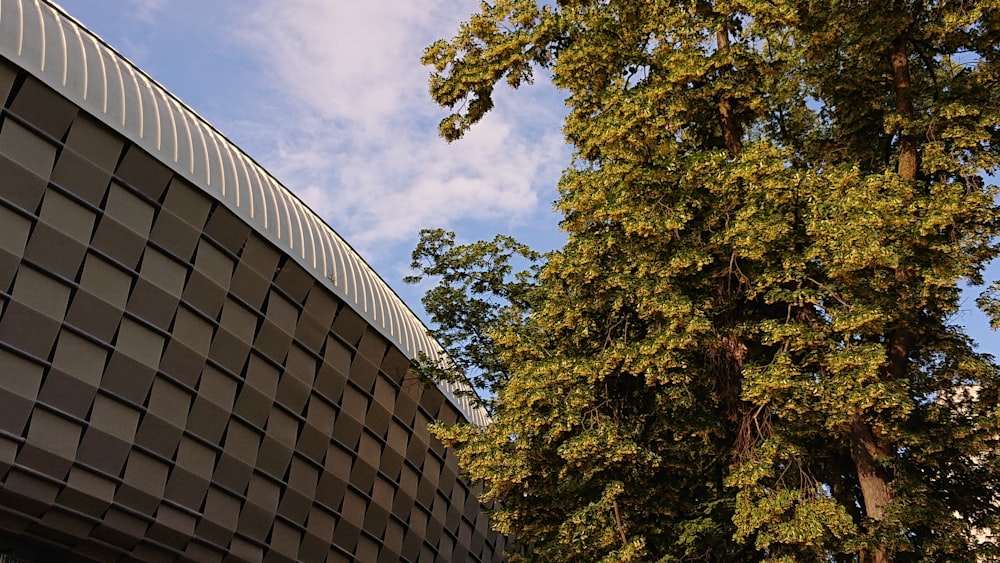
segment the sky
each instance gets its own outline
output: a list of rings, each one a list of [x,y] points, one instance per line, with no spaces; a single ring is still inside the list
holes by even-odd
[[[478,8],[476,0],[56,0],[66,10],[202,116],[297,195],[344,237],[419,316],[424,316],[419,300],[425,288],[401,283],[409,273],[410,255],[421,228],[447,228],[468,242],[507,233],[541,251],[559,248],[565,239],[557,227],[560,217],[552,211],[558,179],[571,154],[560,133],[565,97],[542,78],[517,92],[499,88],[495,109],[462,140],[449,144],[437,137],[437,124],[446,112],[434,104],[427,93],[428,69],[418,62],[425,47],[438,38],[451,38],[460,23]],[[1000,358],[1000,333],[993,332],[973,301],[979,291],[967,292],[955,321],[964,325],[983,350]],[[1000,261],[987,270],[987,280],[1000,279]]]

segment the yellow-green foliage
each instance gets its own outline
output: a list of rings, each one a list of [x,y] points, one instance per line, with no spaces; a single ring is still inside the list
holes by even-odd
[[[437,436],[456,449],[471,479],[483,482],[496,529],[516,535],[530,561],[853,561],[860,557],[962,561],[990,555],[996,546],[973,541],[975,529],[998,525],[998,365],[975,352],[954,322],[962,280],[978,281],[984,264],[998,254],[997,189],[989,184],[1000,163],[1000,1],[722,0],[497,0],[470,18],[453,39],[429,46],[423,61],[432,66],[431,95],[452,113],[440,126],[446,139],[457,139],[492,107],[493,87],[501,81],[518,88],[544,67],[568,97],[564,133],[576,152],[562,179],[558,203],[568,240],[562,249],[540,258],[509,239],[463,246],[441,231],[427,231],[414,258],[422,273],[442,280],[426,301],[449,348],[494,391],[490,427],[436,426]],[[862,490],[860,444],[870,447],[873,472],[889,491],[878,504]],[[519,254],[540,262],[517,275],[508,259]],[[1000,320],[999,286],[980,305]]]

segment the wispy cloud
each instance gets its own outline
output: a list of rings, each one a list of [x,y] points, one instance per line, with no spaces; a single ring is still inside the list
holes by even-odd
[[[449,146],[436,136],[436,123],[445,113],[430,101],[426,90],[428,71],[418,63],[423,48],[437,37],[453,33],[460,20],[475,9],[475,3],[437,0],[414,0],[407,2],[331,2],[320,0],[289,0],[278,5],[271,2],[253,3],[242,21],[233,22],[233,35],[257,60],[270,91],[257,125],[241,124],[242,134],[264,150],[261,161],[367,256],[383,254],[386,246],[412,241],[420,227],[450,225],[462,221],[493,221],[502,226],[526,219],[549,207],[566,150],[559,131],[559,103],[538,103],[538,98],[555,96],[550,86],[499,97],[498,108],[464,139]],[[551,126],[535,127],[541,120]]]
[[[128,3],[134,11],[136,18],[141,21],[148,23],[154,22],[157,16],[168,4],[167,0],[128,0]]]

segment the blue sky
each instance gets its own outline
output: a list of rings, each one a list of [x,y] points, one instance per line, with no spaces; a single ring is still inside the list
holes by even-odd
[[[570,155],[559,131],[563,114],[562,96],[543,80],[516,93],[501,91],[496,109],[465,138],[450,145],[437,137],[436,126],[444,112],[430,101],[426,88],[428,71],[418,63],[424,47],[437,38],[451,37],[461,21],[478,8],[476,0],[283,0],[60,0],[61,6],[199,113],[293,191],[343,235],[419,315],[421,288],[402,284],[420,227],[443,227],[456,231],[462,240],[491,238],[498,233],[510,234],[542,251],[560,246],[563,239],[556,226],[560,217],[552,212],[558,178]],[[956,321],[965,325],[984,350],[1000,357],[1000,334],[992,331],[974,303],[975,293],[968,293]],[[987,271],[987,279],[1000,279],[1000,262]]]

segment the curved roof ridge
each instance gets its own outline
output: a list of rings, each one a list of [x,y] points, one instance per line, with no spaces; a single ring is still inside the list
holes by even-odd
[[[444,352],[415,314],[357,252],[318,215],[247,154],[192,109],[51,0],[0,0],[0,54],[21,66],[43,82],[138,145],[239,216],[294,259],[412,359],[422,352],[435,359],[444,358]],[[484,426],[490,420],[484,409],[466,396],[471,387],[441,381],[437,387],[470,421]]]

